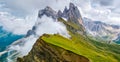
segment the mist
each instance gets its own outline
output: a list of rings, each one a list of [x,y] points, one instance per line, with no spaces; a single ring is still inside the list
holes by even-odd
[[[67,38],[71,37],[70,36],[68,33],[68,32],[65,25],[63,23],[59,22],[58,21],[46,16],[41,17],[43,18],[38,18],[35,24],[36,28],[35,33],[37,34],[31,34],[29,37],[20,39],[21,40],[16,41],[11,45],[9,45],[11,46],[7,49],[11,51],[7,51],[10,53],[12,51],[18,51],[16,52],[18,55],[18,57],[22,57],[28,54],[32,48],[34,44],[39,37],[44,34],[59,34]],[[14,54],[10,54],[8,57],[9,60],[13,60],[14,59],[10,59],[14,56],[15,52]]]
[[[28,15],[28,16],[24,18],[16,17],[7,12],[0,12],[0,26],[4,27],[3,28],[3,30],[5,30],[9,32],[12,32],[14,34],[21,35],[25,35],[26,34],[28,30],[32,29],[32,28],[35,23],[35,22],[37,19],[38,12],[34,12],[34,14]]]

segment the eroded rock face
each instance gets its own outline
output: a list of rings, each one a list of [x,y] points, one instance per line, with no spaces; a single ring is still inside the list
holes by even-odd
[[[39,11],[38,17],[40,18],[44,15],[49,16],[47,17],[52,17],[54,19],[58,18],[57,17],[57,12],[52,9],[52,8],[48,6],[44,9]]]
[[[44,15],[49,16],[47,17],[52,17],[53,19],[62,18],[62,17],[67,19],[69,21],[79,25],[83,25],[82,18],[82,17],[79,10],[77,6],[76,6],[72,3],[70,3],[69,6],[68,10],[66,6],[63,12],[61,10],[57,11],[53,10],[52,8],[48,6],[44,9],[39,11],[38,17],[40,18]]]
[[[32,49],[28,55],[22,58],[18,58],[17,61],[18,62],[89,62],[89,60],[88,59],[84,57],[71,52],[59,47],[49,44],[45,42],[41,39],[38,39],[36,43],[34,45]]]

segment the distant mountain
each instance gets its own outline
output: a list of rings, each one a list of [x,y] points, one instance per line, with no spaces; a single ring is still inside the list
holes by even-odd
[[[120,36],[117,35],[120,34],[120,26],[107,24],[99,21],[92,21],[92,20],[87,18],[83,18],[84,22],[84,25],[88,33],[95,37],[100,38],[104,40],[110,41],[118,39],[116,38]]]

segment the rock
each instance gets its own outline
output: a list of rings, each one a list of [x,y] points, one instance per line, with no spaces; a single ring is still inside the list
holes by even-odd
[[[63,16],[63,14],[61,10],[59,10],[57,14],[58,16],[58,18]]]
[[[39,11],[39,14],[38,15],[40,19],[43,15],[49,16],[47,17],[52,17],[53,19],[62,18],[62,17],[67,19],[69,21],[79,25],[83,25],[82,20],[82,19],[79,9],[76,7],[78,6],[76,6],[72,3],[70,3],[69,8],[68,10],[66,6],[63,12],[61,10],[57,11],[53,10],[52,8],[48,6],[44,9]]]
[[[40,18],[44,15],[49,16],[47,17],[52,17],[54,19],[58,18],[57,17],[57,12],[52,9],[52,8],[48,6],[44,9],[39,11],[38,17]]]

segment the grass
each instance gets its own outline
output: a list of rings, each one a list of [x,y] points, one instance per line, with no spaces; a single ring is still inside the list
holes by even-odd
[[[73,52],[79,55],[85,56],[86,57],[92,62],[104,62],[102,61],[107,62],[119,62],[120,60],[120,59],[116,57],[119,57],[120,54],[116,56],[115,53],[116,52],[112,52],[114,51],[103,49],[105,50],[101,49],[100,49],[95,46],[93,46],[95,45],[91,43],[87,43],[91,41],[87,41],[83,39],[81,35],[80,37],[82,38],[77,39],[76,40],[77,37],[73,35],[71,35],[75,37],[71,37],[73,38],[71,40],[63,37],[59,35],[55,34],[57,35],[49,35],[49,37],[45,36],[42,37],[42,39],[48,43],[52,44],[56,46],[61,47],[65,49]],[[110,46],[112,46],[111,44]]]
[[[79,25],[69,21],[65,21],[64,19],[60,18],[58,18],[58,22],[59,21],[65,24],[67,28],[68,29],[72,29],[69,31],[77,31],[78,30],[83,31],[83,28],[79,26]]]

